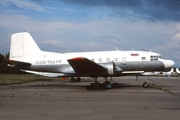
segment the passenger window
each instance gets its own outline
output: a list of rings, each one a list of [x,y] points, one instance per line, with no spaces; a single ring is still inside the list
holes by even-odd
[[[99,62],[102,62],[102,58],[99,58]]]
[[[146,57],[142,57],[142,60],[146,60]]]
[[[91,59],[91,61],[95,61],[95,59]]]
[[[153,61],[153,56],[150,57],[151,61]]]
[[[110,61],[110,58],[106,58],[106,61]]]
[[[117,62],[118,60],[118,58],[113,58],[115,59],[113,60]]]

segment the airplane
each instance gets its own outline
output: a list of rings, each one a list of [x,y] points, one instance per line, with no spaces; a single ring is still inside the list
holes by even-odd
[[[163,76],[168,76],[169,78],[174,71],[174,68],[171,68],[171,70],[166,72],[162,72]]]
[[[92,77],[95,82],[90,85],[95,88],[100,88],[101,82],[100,84],[97,80],[98,77],[104,77],[106,86],[110,86],[110,82],[107,79],[109,76],[111,81],[113,77],[123,76],[130,75],[136,75],[140,73],[167,70],[171,69],[174,64],[174,61],[162,58],[160,54],[154,52],[148,51],[123,51],[119,50],[113,51],[105,51],[83,52],[60,53],[52,52],[42,51],[38,46],[32,37],[28,32],[19,32],[21,33],[16,33],[11,36],[10,54],[8,62],[8,66],[21,68],[20,69],[25,72],[43,75],[47,76],[58,77],[70,77],[70,81],[81,81],[81,77]],[[150,84],[146,82],[142,84],[144,88],[148,88]]]
[[[179,68],[176,68],[176,73],[179,74],[180,74],[180,72]]]
[[[153,71],[155,72],[145,72],[141,74],[145,76],[150,76],[159,75],[161,73],[157,71]]]
[[[157,75],[161,75],[170,77],[173,72],[174,74],[174,69],[172,68],[171,67],[170,71],[161,71],[149,72],[145,72],[141,74],[147,76]]]

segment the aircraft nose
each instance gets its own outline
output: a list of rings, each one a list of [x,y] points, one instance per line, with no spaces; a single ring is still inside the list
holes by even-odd
[[[175,62],[171,60],[166,60],[162,63],[164,63],[165,68],[172,68],[174,66]]]

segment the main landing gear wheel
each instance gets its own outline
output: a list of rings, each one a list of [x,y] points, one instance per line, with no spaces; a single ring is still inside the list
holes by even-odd
[[[111,78],[110,77],[109,82],[113,82],[113,79]]]
[[[149,87],[149,83],[145,82],[143,84],[143,88],[148,88]]]
[[[73,77],[71,77],[70,80],[70,82],[75,82],[75,78]]]
[[[76,78],[72,77],[70,79],[71,82],[77,82],[75,81],[80,82],[81,80],[81,78],[79,77],[75,79]]]
[[[91,83],[91,87],[97,89],[101,88],[100,87],[100,83],[96,82],[98,83]]]
[[[98,83],[96,83],[92,86],[96,89],[98,89],[100,86],[100,84]]]
[[[81,80],[81,78],[79,77],[75,80],[78,82],[82,81]]]

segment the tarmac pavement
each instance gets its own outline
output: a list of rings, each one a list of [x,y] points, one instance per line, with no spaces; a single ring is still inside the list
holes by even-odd
[[[107,120],[111,119],[116,120],[135,120],[139,119],[150,120],[180,120],[180,77],[158,77],[140,76],[138,82],[137,82],[135,77],[129,76],[131,77],[122,77],[114,78],[114,80],[118,85],[112,87],[112,89],[104,89],[106,88],[96,89],[92,88],[88,85],[94,81],[89,78],[83,78],[82,82],[70,82],[66,80],[64,81],[42,81],[20,84],[0,86],[0,120],[58,120],[90,120],[94,119],[103,120]],[[143,82],[148,80],[155,86],[148,88],[142,88]],[[103,78],[99,78],[100,82],[104,82]]]

